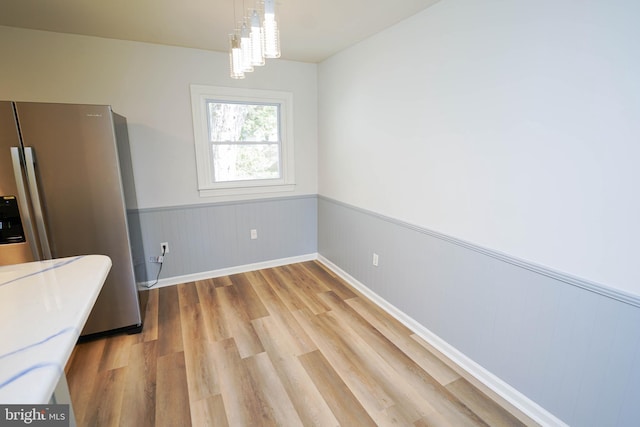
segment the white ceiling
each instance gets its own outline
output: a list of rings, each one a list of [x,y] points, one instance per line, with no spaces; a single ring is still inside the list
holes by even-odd
[[[228,34],[233,30],[234,14],[234,1],[237,19],[241,17],[244,4],[247,8],[255,4],[255,0],[0,0],[0,25],[153,43],[218,51],[228,51]],[[434,4],[437,0],[276,0],[276,10],[281,35],[282,57],[286,59],[307,62],[320,62],[335,53]]]

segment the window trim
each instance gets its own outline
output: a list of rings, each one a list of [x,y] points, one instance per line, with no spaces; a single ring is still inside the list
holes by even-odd
[[[289,92],[240,88],[235,88],[190,84],[198,188],[201,197],[242,195],[291,191],[295,190],[294,171],[293,108],[293,94]],[[209,100],[248,103],[262,103],[279,104],[280,108],[281,170],[282,177],[278,179],[247,180],[217,183],[213,182],[213,164],[208,133],[207,103]]]

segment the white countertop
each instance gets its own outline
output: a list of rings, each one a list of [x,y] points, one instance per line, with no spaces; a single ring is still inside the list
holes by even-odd
[[[0,403],[47,404],[52,394],[68,360],[111,267],[111,259],[102,255],[90,255],[0,267]]]

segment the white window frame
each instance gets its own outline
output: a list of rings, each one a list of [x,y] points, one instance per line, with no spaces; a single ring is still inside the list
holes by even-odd
[[[198,184],[198,189],[201,197],[226,196],[291,191],[295,189],[294,172],[293,113],[293,96],[291,92],[198,85],[190,85]],[[207,105],[208,101],[235,102],[251,104],[278,104],[280,111],[280,159],[281,177],[276,179],[247,180],[215,183],[213,179],[213,161],[208,129]]]

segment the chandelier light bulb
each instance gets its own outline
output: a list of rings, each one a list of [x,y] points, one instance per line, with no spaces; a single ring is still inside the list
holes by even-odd
[[[251,41],[249,28],[247,26],[244,20],[241,27],[240,38],[240,45],[242,53],[242,68],[245,73],[254,71],[254,69],[251,60],[252,51],[251,46]]]
[[[251,28],[250,32],[251,48],[251,64],[254,66],[263,66],[265,63],[265,59],[263,50],[264,36],[263,29],[260,25],[260,19],[257,10],[254,9],[251,16]]]
[[[242,50],[240,45],[240,41],[239,37],[235,34],[230,34],[230,77],[236,79],[243,79],[245,76],[243,69]]]
[[[274,0],[264,0],[264,4],[265,8],[263,25],[264,33],[264,56],[267,58],[279,58],[281,54],[280,49],[279,32],[276,20],[275,19],[275,9]]]

